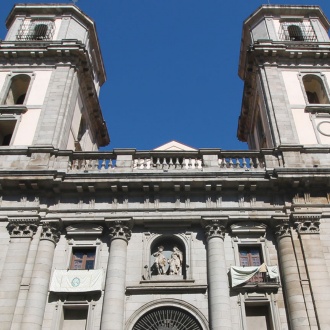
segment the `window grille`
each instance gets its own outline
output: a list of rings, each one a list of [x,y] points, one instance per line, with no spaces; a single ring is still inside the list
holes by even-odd
[[[202,328],[194,317],[185,311],[172,307],[164,307],[155,309],[149,312],[140,318],[134,326],[132,330],[195,330],[202,330]]]
[[[280,28],[279,33],[279,37],[281,41],[295,41],[316,42],[317,40],[316,36],[313,29],[311,25],[302,23],[303,22],[282,22]]]
[[[52,40],[54,33],[55,29],[55,25],[53,21],[43,21],[39,20],[37,21],[33,21],[27,22],[22,24],[17,35],[17,40],[24,41],[33,41]]]

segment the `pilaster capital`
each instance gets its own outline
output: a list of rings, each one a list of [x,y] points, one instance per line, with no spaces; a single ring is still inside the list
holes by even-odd
[[[40,238],[40,240],[49,240],[55,243],[56,244],[59,240],[61,233],[59,229],[60,229],[60,223],[58,222],[53,221],[49,222],[46,221],[42,223],[42,230]]]
[[[115,220],[108,223],[109,233],[109,235],[111,239],[111,241],[115,239],[122,239],[126,241],[127,242],[130,240],[131,236],[131,232],[132,224],[131,219],[127,220],[121,220]]]
[[[297,216],[297,215],[294,216],[296,229],[299,235],[308,234],[319,234],[320,232],[320,227],[319,229],[320,223],[320,215],[313,214],[315,215],[301,215]]]
[[[225,230],[227,222],[227,218],[212,218],[214,219],[203,218],[203,224],[202,222],[205,231],[205,235],[207,240],[217,237],[223,239],[224,239],[225,235]]]
[[[27,217],[29,218],[13,218],[9,219],[9,223],[7,226],[7,228],[9,232],[11,238],[32,238],[33,236],[36,232],[38,227],[39,219],[40,218],[33,218]]]

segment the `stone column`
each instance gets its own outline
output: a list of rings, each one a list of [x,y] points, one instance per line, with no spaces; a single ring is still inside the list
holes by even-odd
[[[299,216],[299,220],[296,223],[305,261],[307,272],[309,278],[311,291],[313,299],[318,325],[320,329],[330,329],[330,314],[329,310],[330,300],[330,280],[322,245],[320,239],[319,220],[319,216],[312,215],[310,216]]]
[[[125,291],[126,277],[127,249],[127,245],[131,235],[131,231],[127,221],[115,221],[109,225],[111,242],[107,270],[107,274],[103,305],[101,327],[102,330],[123,330],[124,326]]]
[[[37,225],[38,219],[14,219],[9,221],[7,228],[10,235],[10,242],[8,249],[0,282],[0,326],[2,330],[8,330],[10,329],[14,314],[18,296],[23,275],[26,264],[28,254],[31,240],[37,229]]]
[[[231,329],[231,311],[227,270],[225,259],[224,241],[225,233],[225,229],[219,220],[206,221],[205,232],[207,240],[207,264],[208,286],[209,312],[209,317],[210,329],[215,330],[227,330]]]
[[[310,328],[301,282],[295,254],[292,242],[289,222],[284,222],[277,225],[275,234],[277,238],[278,252],[282,283],[287,306],[290,325],[292,330],[309,330]]]
[[[22,330],[28,330],[32,329],[36,330],[41,329],[44,315],[45,308],[47,301],[48,292],[51,272],[53,261],[55,247],[60,237],[59,226],[57,222],[52,222],[50,223],[46,222],[42,224],[42,231],[32,275],[29,289],[24,311],[21,327]]]

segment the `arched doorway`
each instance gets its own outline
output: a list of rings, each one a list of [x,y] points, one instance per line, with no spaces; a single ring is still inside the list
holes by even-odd
[[[203,330],[196,318],[186,311],[182,309],[174,307],[167,306],[156,308],[151,310],[139,318],[135,324],[132,330]]]

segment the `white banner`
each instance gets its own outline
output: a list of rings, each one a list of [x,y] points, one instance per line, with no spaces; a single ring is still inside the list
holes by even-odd
[[[279,277],[278,268],[277,266],[268,266],[265,264],[263,264],[259,266],[250,266],[246,267],[240,266],[232,266],[231,269],[230,274],[231,272],[231,277],[232,287],[234,287],[249,281],[250,277],[251,278],[259,272],[264,273],[271,279],[275,279]]]
[[[50,291],[57,292],[77,292],[100,291],[103,289],[104,275],[103,269],[95,269],[93,270],[54,270],[52,278],[50,285]]]

